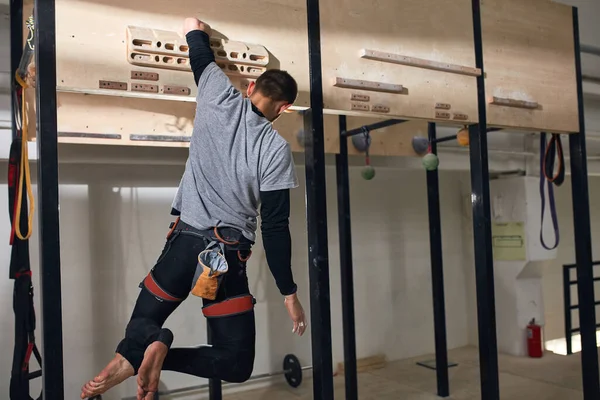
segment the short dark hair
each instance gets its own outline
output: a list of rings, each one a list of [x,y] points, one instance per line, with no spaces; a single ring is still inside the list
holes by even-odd
[[[261,74],[256,81],[255,86],[256,90],[260,91],[263,95],[275,101],[284,101],[289,104],[293,104],[296,99],[298,92],[298,88],[297,83],[291,75],[285,71],[277,69],[270,69]]]

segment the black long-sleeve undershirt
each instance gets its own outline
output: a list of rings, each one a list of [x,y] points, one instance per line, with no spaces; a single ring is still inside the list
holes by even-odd
[[[194,30],[187,33],[186,38],[188,44],[189,50],[190,65],[193,72],[196,85],[198,85],[199,80],[206,67],[211,63],[215,61],[215,57],[210,45],[210,37],[206,32],[199,30]]]
[[[277,286],[282,295],[289,295],[296,292],[297,287],[294,281],[291,266],[291,237],[289,229],[290,199],[290,193],[289,189],[283,189],[274,191],[260,192],[262,205],[261,206],[261,229],[263,242],[268,264]]]
[[[291,237],[289,229],[290,199],[289,189],[260,192],[261,202],[261,228],[263,243],[269,268],[282,295],[290,295],[295,293],[297,289],[291,268]],[[186,38],[189,48],[190,65],[197,85],[202,74],[208,65],[215,60],[214,54],[210,46],[210,36],[201,30],[194,30],[187,33]],[[253,111],[263,117],[262,113],[253,105]]]

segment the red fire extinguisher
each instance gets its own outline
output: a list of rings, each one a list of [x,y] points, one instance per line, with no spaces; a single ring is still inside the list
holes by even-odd
[[[541,358],[543,354],[542,338],[541,331],[541,326],[535,323],[535,319],[532,319],[527,327],[527,345],[528,353],[529,357],[536,358]]]

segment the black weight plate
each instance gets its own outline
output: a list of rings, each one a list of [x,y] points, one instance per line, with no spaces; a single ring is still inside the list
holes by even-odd
[[[295,388],[301,385],[302,379],[302,368],[300,363],[297,357],[293,354],[289,354],[284,357],[283,366],[283,370],[286,371],[285,376],[286,380],[290,386]]]

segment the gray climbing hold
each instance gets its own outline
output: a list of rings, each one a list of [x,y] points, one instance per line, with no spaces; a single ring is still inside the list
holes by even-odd
[[[422,155],[426,153],[428,150],[429,146],[429,142],[427,138],[421,137],[413,137],[412,142],[412,146],[414,150],[418,155]]]
[[[364,152],[370,147],[371,143],[371,136],[367,133],[366,135],[361,133],[356,135],[352,136],[352,142],[355,148],[360,152]]]

